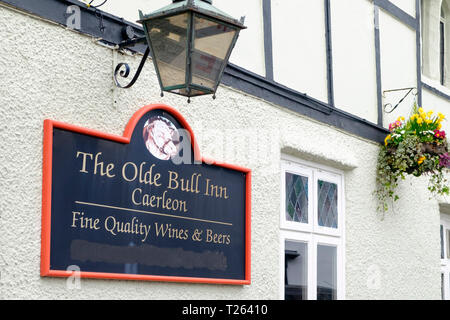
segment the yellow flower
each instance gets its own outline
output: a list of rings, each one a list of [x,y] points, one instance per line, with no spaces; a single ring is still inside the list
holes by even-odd
[[[391,137],[390,133],[388,136],[387,135],[384,141],[385,143],[385,146],[387,146],[388,142],[391,138]]]
[[[431,109],[427,114],[428,117],[430,118],[433,113],[433,112]]]
[[[428,124],[432,123],[433,121],[431,119],[427,119],[424,121]]]
[[[420,115],[423,120],[425,120],[427,116],[426,113],[421,113]]]
[[[422,124],[423,121],[422,118],[418,118],[417,121],[417,122],[419,125]]]
[[[437,127],[438,131],[439,130],[442,128],[442,124],[440,122]]]
[[[419,113],[423,113],[424,111],[422,107],[421,106],[418,110]]]
[[[406,119],[402,116],[400,117],[401,121],[404,121]]]
[[[426,158],[427,157],[423,156],[419,158],[418,163],[418,164],[422,164],[423,162]]]

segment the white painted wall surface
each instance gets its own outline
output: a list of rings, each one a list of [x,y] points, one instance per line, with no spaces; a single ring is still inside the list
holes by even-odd
[[[223,11],[235,18],[238,19],[245,15],[245,26],[248,28],[241,32],[237,43],[230,58],[230,62],[263,76],[265,75],[263,28],[262,0],[247,0],[243,1],[231,0],[214,0],[212,5]],[[122,17],[126,20],[136,22],[139,18],[138,10],[142,10],[145,15],[172,3],[172,0],[129,0],[125,1],[121,0],[109,0],[101,9],[117,16]]]
[[[447,116],[447,120],[442,122],[442,128],[446,133],[450,133],[450,114],[449,109],[450,111],[450,106],[449,102],[445,99],[427,90],[424,90],[422,99],[423,101],[423,108],[426,110],[433,110],[436,115],[439,111]]]
[[[324,5],[324,1],[295,0],[297,1],[272,0],[272,31],[274,75],[275,81],[327,103],[328,99],[327,86],[326,55],[325,28]]]
[[[281,152],[345,171],[346,297],[352,299],[440,299],[439,258],[439,215],[437,202],[428,198],[425,179],[405,180],[401,185],[401,199],[395,210],[382,217],[375,211],[376,203],[371,194],[375,187],[375,173],[378,145],[223,86],[219,88],[216,101],[209,97],[195,98],[190,105],[181,97],[170,95],[160,98],[156,76],[150,60],[146,65],[140,78],[132,89],[116,91],[118,105],[113,105],[112,82],[113,51],[97,44],[90,38],[59,26],[0,7],[0,37],[3,41],[0,63],[0,115],[2,119],[0,153],[0,299],[278,299],[280,276],[279,264],[280,164]],[[159,102],[171,105],[181,112],[193,128],[203,154],[252,169],[252,284],[248,286],[164,283],[83,279],[79,289],[68,289],[66,279],[39,277],[40,256],[43,119],[52,119],[113,134],[122,134],[129,119],[140,106]],[[136,67],[141,58],[120,57],[120,61],[126,60]],[[47,39],[59,39],[50,44]]]
[[[335,104],[337,108],[344,110],[374,123],[377,123],[378,112],[377,111],[377,92],[375,60],[374,17],[374,8],[372,3],[368,1],[352,0],[343,1],[339,0],[331,0],[331,13],[334,87]]]
[[[415,31],[406,25],[401,23],[395,18],[380,8],[379,14],[380,36],[381,68],[382,91],[413,87],[417,87],[416,50],[416,35]],[[386,128],[390,123],[395,121],[400,114],[406,117],[410,112],[413,103],[412,94],[402,102],[392,114],[384,114],[383,121]],[[396,92],[385,93],[385,98],[383,98],[383,105],[389,103],[395,106],[400,99],[408,92],[402,91]]]

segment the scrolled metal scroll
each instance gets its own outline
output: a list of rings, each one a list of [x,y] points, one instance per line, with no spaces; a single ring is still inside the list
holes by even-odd
[[[148,46],[140,63],[138,68],[133,78],[128,84],[124,86],[119,83],[118,79],[119,75],[122,78],[128,78],[131,70],[129,65],[126,63],[119,63],[116,67],[114,73],[114,80],[117,87],[122,88],[129,88],[133,86],[139,77],[145,63],[148,57],[150,52],[150,48]]]

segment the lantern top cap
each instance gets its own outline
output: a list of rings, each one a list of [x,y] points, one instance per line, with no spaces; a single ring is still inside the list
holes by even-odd
[[[172,15],[188,11],[192,11],[215,19],[232,25],[240,29],[244,29],[246,28],[241,21],[237,20],[226,13],[218,9],[212,5],[212,0],[172,0],[173,3],[155,11],[149,14],[145,15],[140,11],[140,20],[137,22],[141,23],[145,22],[145,21]]]

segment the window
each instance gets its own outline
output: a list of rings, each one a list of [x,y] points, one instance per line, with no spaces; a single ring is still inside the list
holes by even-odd
[[[280,215],[281,239],[280,244],[282,255],[280,269],[282,274],[280,286],[280,295],[282,299],[291,300],[332,300],[344,298],[344,246],[343,239],[344,233],[343,176],[342,172],[286,156],[282,160],[281,181],[281,211]]]
[[[440,235],[441,251],[440,249],[441,263],[441,284],[442,300],[450,300],[450,214],[441,214]]]
[[[422,73],[428,78],[435,81],[444,86],[450,86],[450,78],[449,74],[450,62],[450,56],[448,53],[450,48],[450,44],[448,40],[450,36],[450,0],[421,0],[421,9],[422,57]]]

